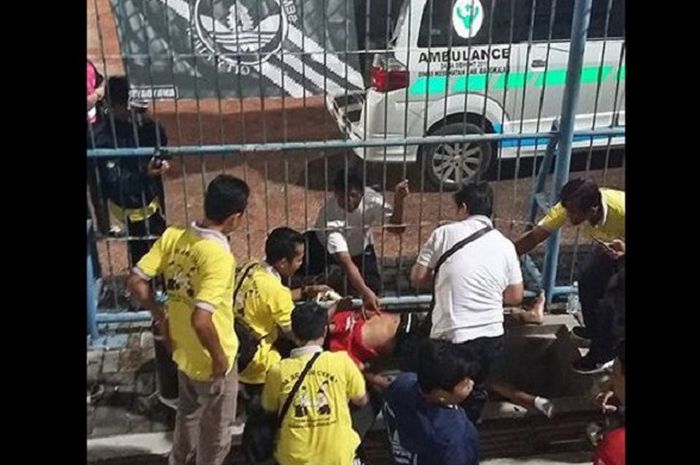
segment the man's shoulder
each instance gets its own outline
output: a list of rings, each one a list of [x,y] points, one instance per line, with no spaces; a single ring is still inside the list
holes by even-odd
[[[609,204],[621,203],[623,206],[625,201],[625,191],[609,188],[600,188],[601,195],[602,195],[605,201]]]
[[[364,192],[364,197],[372,201],[377,201],[381,202],[384,198],[383,194],[376,190],[372,187],[368,186],[366,186]]]
[[[149,146],[166,145],[168,140],[163,140],[163,138],[166,134],[165,128],[161,122],[152,120],[150,117],[145,117],[141,122],[139,129],[140,146]]]
[[[187,227],[183,225],[172,225],[168,227],[163,233],[161,237],[163,242],[173,242],[179,240],[187,231]]]
[[[353,363],[351,358],[349,356],[346,351],[332,351],[324,350],[318,360],[324,360],[333,363],[337,364],[337,366],[342,366],[339,364],[349,361]]]
[[[92,130],[87,133],[88,146],[89,148],[93,147],[93,136],[94,138],[94,147],[99,148],[114,148],[114,140],[112,128],[107,117],[102,117],[99,121],[92,126]],[[115,128],[118,132],[118,126],[115,125]]]
[[[251,274],[251,282],[254,282],[256,287],[261,291],[268,294],[284,292],[289,290],[280,280],[261,267],[257,267]]]
[[[192,241],[191,246],[192,252],[200,257],[210,257],[223,262],[234,262],[235,258],[231,250],[222,245],[220,241],[214,239],[201,236],[188,230],[187,232],[187,236],[183,234],[181,237],[186,238]]]
[[[410,372],[402,372],[392,381],[387,390],[387,399],[404,398],[408,392],[414,391],[417,387],[417,374]]]
[[[318,361],[323,365],[325,370],[335,375],[339,375],[348,373],[348,367],[352,372],[354,367],[357,371],[357,375],[361,377],[361,373],[353,361],[345,350],[337,351],[330,351],[324,350],[321,354]]]

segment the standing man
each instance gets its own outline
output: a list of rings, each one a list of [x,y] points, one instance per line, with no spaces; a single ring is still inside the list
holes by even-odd
[[[238,380],[235,360],[239,343],[234,330],[233,297],[236,263],[226,236],[240,226],[249,196],[249,187],[244,181],[229,175],[218,175],[208,186],[204,201],[205,217],[201,222],[194,222],[188,227],[170,226],[133,269],[128,281],[129,288],[154,318],[156,334],[172,351],[172,357],[178,368],[178,404],[172,451],[169,458],[169,465],[186,465],[196,451],[196,465],[221,465],[231,446],[231,426],[235,417]],[[159,273],[165,276],[168,299],[165,308],[155,301],[149,281]]]
[[[147,155],[135,157],[101,158],[89,160],[88,180],[98,228],[104,234],[120,232],[109,225],[109,212],[125,224],[129,235],[140,237],[129,241],[127,245],[131,266],[137,263],[154,243],[154,239],[142,239],[143,236],[159,236],[165,231],[166,223],[164,216],[164,191],[162,175],[170,169],[168,160]],[[167,137],[163,126],[146,115],[145,108],[136,108],[129,98],[129,82],[125,76],[111,76],[107,84],[108,109],[114,118],[104,117],[94,126],[94,148],[110,148],[163,147],[167,145]],[[88,147],[93,148],[92,136],[88,133]]]
[[[404,180],[398,183],[395,188],[393,209],[380,193],[369,187],[364,187],[361,175],[355,171],[339,170],[334,178],[334,198],[328,200],[325,206],[320,209],[315,224],[316,234],[309,235],[309,259],[304,273],[310,275],[319,274],[324,271],[325,263],[338,264],[346,277],[352,290],[362,298],[365,307],[369,310],[378,310],[379,306],[377,295],[381,287],[381,278],[378,267],[371,226],[382,223],[383,218],[388,220],[389,224],[387,231],[397,234],[403,233],[403,203],[409,192],[408,180]]]
[[[548,238],[550,234],[568,222],[574,226],[583,225],[582,233],[596,241],[598,245],[578,271],[579,294],[585,327],[574,328],[573,333],[577,337],[591,340],[590,353],[572,362],[572,368],[583,375],[601,372],[605,364],[613,360],[617,343],[624,338],[624,266],[625,244],[625,191],[598,187],[592,180],[571,179],[562,188],[560,200],[535,227],[514,243],[519,256],[523,255]]]
[[[523,281],[519,263],[513,243],[492,227],[492,214],[493,192],[487,182],[466,185],[454,195],[457,211],[464,219],[458,222],[439,227],[434,230],[422,248],[416,263],[411,270],[411,281],[414,287],[428,289],[433,288],[434,300],[430,338],[448,341],[456,354],[464,360],[475,361],[480,364],[480,369],[473,378],[474,388],[462,405],[471,421],[477,423],[488,396],[485,382],[493,361],[501,354],[503,347],[503,305],[519,305],[523,297]],[[453,253],[442,263],[435,278],[435,270],[442,257],[452,249]],[[472,238],[470,242],[455,246],[466,238]]]

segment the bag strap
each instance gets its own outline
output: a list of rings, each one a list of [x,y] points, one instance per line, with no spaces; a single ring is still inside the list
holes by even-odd
[[[323,352],[316,352],[307,363],[299,376],[292,389],[287,397],[278,417],[278,426],[281,424],[292,402],[304,379],[309,371],[316,360],[321,354]]]
[[[259,264],[258,262],[253,262],[247,266],[241,276],[237,281],[235,289],[233,295],[233,302],[235,302],[239,291],[241,287],[243,282],[250,272],[255,266]]]
[[[494,229],[492,226],[488,225],[483,228],[470,235],[466,238],[456,243],[439,258],[433,273],[433,280],[431,304],[428,313],[428,319],[430,319],[435,303],[435,286],[437,279],[438,272],[446,260],[458,251],[468,244],[483,236]]]
[[[237,281],[235,289],[233,295],[234,308],[236,304],[236,299],[241,287],[243,282],[250,273],[253,268],[259,264],[259,262],[254,261],[247,266],[241,274],[240,278]],[[234,329],[236,323],[242,326],[250,332],[255,333],[248,323],[244,319],[241,314],[235,313],[234,316]],[[256,339],[256,344],[258,344],[268,335],[265,334]]]

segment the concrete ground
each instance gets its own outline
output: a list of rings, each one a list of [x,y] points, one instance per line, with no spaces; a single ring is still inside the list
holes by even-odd
[[[88,462],[96,464],[123,465],[129,464],[158,465],[166,463],[166,455],[170,449],[172,433],[152,433],[114,436],[88,440]],[[500,458],[488,459],[481,461],[481,465],[537,465],[541,464],[552,465],[591,464],[592,454],[588,452],[564,452],[560,453],[510,458]],[[371,460],[371,465],[392,465],[390,460],[386,457]]]

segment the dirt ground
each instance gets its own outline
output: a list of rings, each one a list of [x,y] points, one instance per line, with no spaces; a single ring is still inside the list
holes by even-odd
[[[204,186],[218,173],[225,172],[245,178],[252,190],[244,227],[232,235],[232,248],[239,261],[261,256],[266,232],[277,226],[286,225],[302,230],[312,226],[336,170],[347,165],[363,164],[350,151],[259,152],[231,155],[185,156],[174,159],[172,168],[165,180],[168,224],[191,222],[201,216]],[[151,109],[151,114],[165,125],[170,146],[262,142],[336,139],[343,138],[323,105],[322,96],[303,99],[198,100],[158,101]],[[377,254],[384,257],[413,256],[438,222],[454,219],[454,207],[450,195],[429,189],[419,166],[411,164],[405,167],[413,193],[406,199],[404,221],[409,226],[400,238],[375,227]],[[88,0],[88,53],[100,70],[109,74],[123,73],[116,31],[108,0]],[[496,226],[509,237],[515,238],[522,232],[533,178],[494,180]],[[104,271],[109,275],[121,275],[128,269],[125,246],[122,240],[100,241],[98,247]],[[403,167],[399,165],[366,164],[368,185],[379,185],[389,201],[393,199],[393,187],[401,178]],[[624,188],[624,168],[612,168],[577,174],[588,176],[605,186]],[[569,227],[564,234],[565,242],[572,242],[577,233]]]

